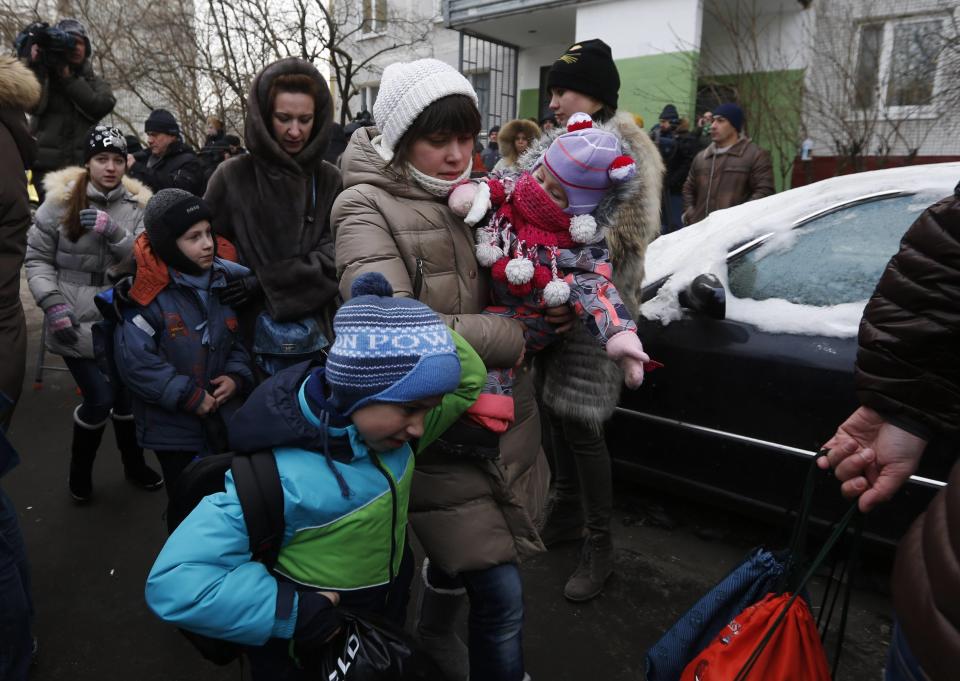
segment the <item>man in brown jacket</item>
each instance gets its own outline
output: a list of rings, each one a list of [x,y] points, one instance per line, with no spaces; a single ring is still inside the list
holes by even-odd
[[[768,196],[775,192],[772,165],[770,154],[741,134],[744,118],[742,110],[736,104],[726,103],[714,109],[711,130],[712,143],[696,156],[683,187],[683,221],[685,225],[696,223],[708,216],[711,212]]]
[[[859,498],[859,508],[865,512],[891,498],[915,470],[930,441],[955,454],[960,450],[960,266],[960,184],[953,195],[928,208],[904,236],[900,250],[889,263],[867,307],[860,327],[856,374],[857,395],[863,405],[848,418],[825,446],[829,451],[821,466],[832,466],[846,496]],[[957,609],[957,595],[960,591],[960,547],[956,539],[960,530],[960,466],[954,466],[946,488],[939,493],[899,544],[893,578],[893,599],[897,620],[887,664],[887,681],[925,678],[935,681],[955,680],[960,663],[960,616]]]

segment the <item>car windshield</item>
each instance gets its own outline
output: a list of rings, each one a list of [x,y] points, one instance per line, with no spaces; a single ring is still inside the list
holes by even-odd
[[[910,195],[881,199],[845,208],[816,219],[792,230],[774,235],[761,246],[731,261],[728,266],[730,293],[737,298],[759,300],[776,298],[803,305],[825,306],[862,301],[870,297],[883,270],[892,255],[896,253],[904,232],[926,207],[935,201],[937,197]]]

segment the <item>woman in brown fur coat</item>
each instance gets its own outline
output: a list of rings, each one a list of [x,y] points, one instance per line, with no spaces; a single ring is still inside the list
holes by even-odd
[[[611,532],[612,480],[610,457],[603,436],[603,425],[616,407],[623,381],[621,371],[582,327],[577,327],[547,353],[538,368],[542,373],[541,403],[549,417],[554,462],[554,486],[541,536],[546,545],[581,539],[587,531],[579,566],[565,585],[564,594],[571,601],[587,601],[600,593],[613,570],[614,554]],[[638,174],[603,201],[595,213],[598,224],[605,224],[613,265],[613,279],[631,314],[638,312],[645,248],[659,233],[660,198],[664,169],[658,150],[629,113],[616,113],[620,80],[609,46],[601,40],[586,40],[573,45],[555,61],[548,75],[552,109],[563,133],[569,116],[581,111],[591,114],[595,122],[620,137],[624,153],[635,159]],[[550,134],[519,161],[519,171],[536,161]]]

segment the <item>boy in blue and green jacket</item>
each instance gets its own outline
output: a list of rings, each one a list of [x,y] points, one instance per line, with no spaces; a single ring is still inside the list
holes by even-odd
[[[226,491],[206,497],[171,535],[152,568],[146,586],[147,603],[162,618],[188,630],[245,645],[254,679],[309,679],[322,645],[340,626],[336,604],[387,615],[402,625],[413,565],[406,539],[407,508],[414,463],[414,444],[421,449],[434,440],[474,402],[484,384],[486,367],[468,344],[447,328],[432,310],[415,300],[394,297],[383,275],[368,273],[354,282],[351,299],[341,307],[334,320],[336,339],[324,368],[312,368],[306,363],[282,371],[258,387],[230,422],[231,441],[247,450],[273,448],[284,493],[285,535],[274,571],[251,559],[247,530],[230,472],[226,475]]]

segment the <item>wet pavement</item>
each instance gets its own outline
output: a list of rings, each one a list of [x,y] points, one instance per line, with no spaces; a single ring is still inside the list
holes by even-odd
[[[32,566],[40,656],[31,678],[36,681],[139,679],[189,681],[243,678],[239,665],[219,669],[203,660],[174,628],[156,620],[143,601],[144,578],[166,535],[162,514],[167,496],[162,492],[144,492],[125,482],[112,436],[107,432],[94,472],[95,500],[84,506],[77,505],[68,494],[66,483],[72,411],[79,400],[68,372],[45,370],[42,390],[32,390],[40,317],[26,293],[31,336],[27,385],[15,415],[11,436],[24,462],[2,482],[18,508]],[[525,641],[527,667],[534,680],[572,681],[582,679],[620,681],[643,679],[643,653],[703,593],[758,544],[783,546],[785,529],[622,483],[616,495],[616,573],[602,597],[578,606],[562,599],[562,587],[577,561],[578,547],[569,543],[524,564],[527,618]],[[868,587],[855,593],[839,679],[852,681],[878,680],[890,631],[889,599],[881,593],[885,578],[885,560],[867,557],[867,565],[879,564],[860,580]],[[58,357],[46,356],[48,365],[63,366]]]

